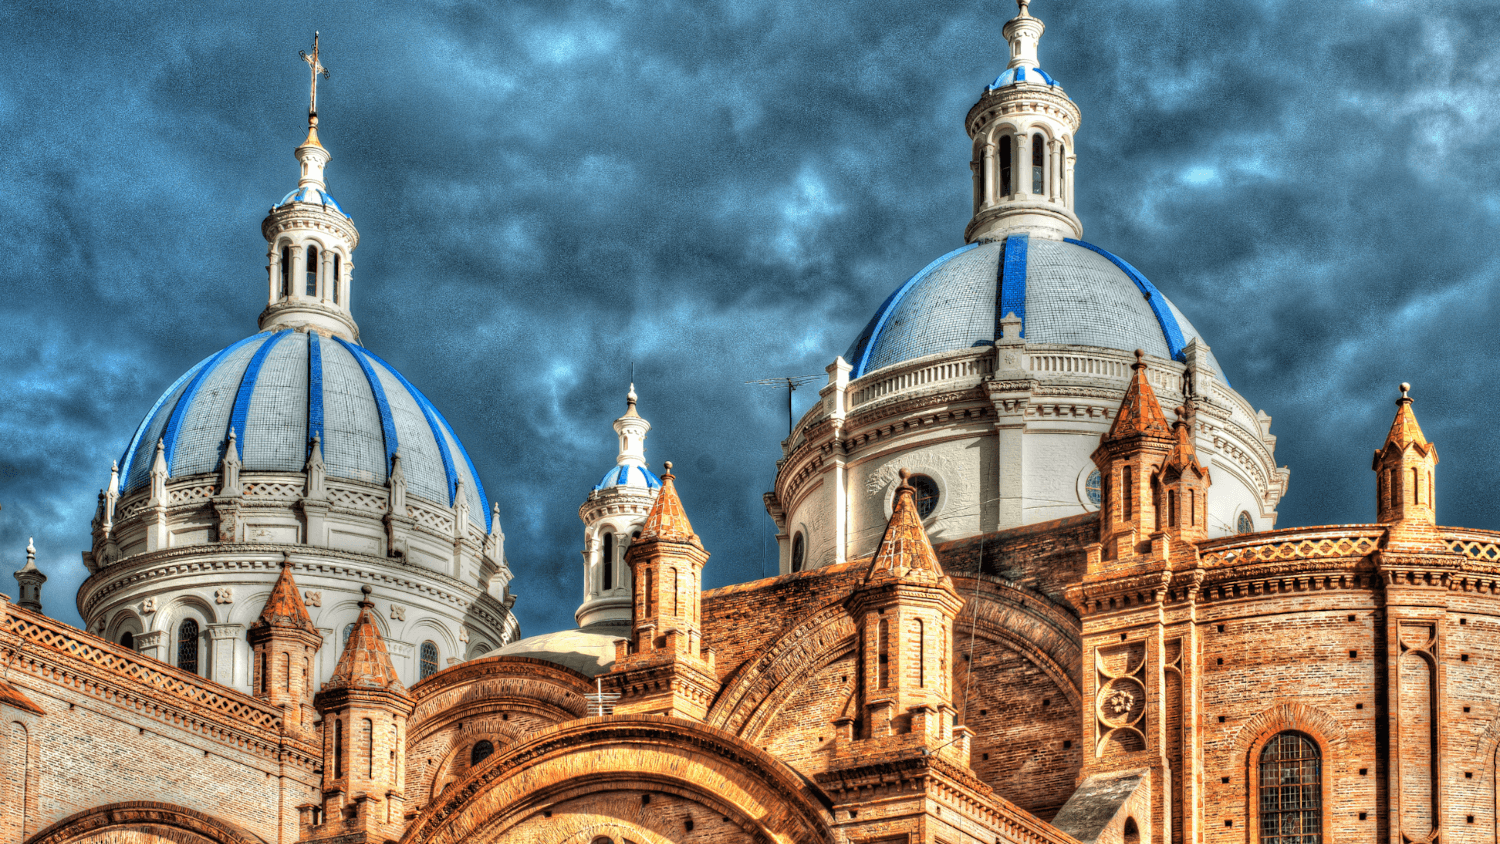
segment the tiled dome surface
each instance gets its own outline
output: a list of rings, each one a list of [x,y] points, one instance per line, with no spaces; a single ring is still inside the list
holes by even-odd
[[[255,334],[228,347],[191,368],[159,398],[135,433],[120,462],[121,494],[146,486],[158,440],[163,441],[170,477],[218,471],[228,431],[233,428],[240,448],[243,471],[303,472],[313,436],[319,435],[328,476],[385,485],[394,452],[399,448],[409,495],[452,507],[457,484],[461,479],[472,521],[488,529],[489,504],[472,464],[449,424],[429,401],[391,366],[358,344],[310,333],[285,330]]]
[[[971,243],[940,258],[907,281],[886,300],[846,354],[854,378],[921,356],[992,343],[998,334],[998,319],[1011,311],[1023,319],[1022,336],[1031,343],[1091,346],[1127,351],[1140,349],[1155,357],[1182,360],[1186,342],[1199,335],[1189,322],[1148,280],[1123,260],[1090,244],[1074,240],[1059,241],[1014,234],[1003,241]],[[1216,375],[1226,383],[1220,366],[1209,354]]]

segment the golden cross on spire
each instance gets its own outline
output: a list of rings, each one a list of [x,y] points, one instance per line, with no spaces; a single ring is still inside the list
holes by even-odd
[[[317,109],[316,101],[317,93],[317,79],[320,74],[326,79],[330,76],[329,71],[319,62],[319,33],[315,31],[313,50],[310,55],[304,51],[299,50],[299,55],[311,68],[311,82],[310,105],[309,113],[310,117],[316,117]]]

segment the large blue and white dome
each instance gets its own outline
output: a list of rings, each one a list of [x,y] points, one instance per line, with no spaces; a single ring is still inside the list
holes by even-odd
[[[1015,233],[1003,240],[971,243],[941,257],[910,278],[888,297],[844,356],[853,367],[851,378],[926,355],[990,344],[999,336],[999,319],[1012,312],[1022,319],[1022,336],[1029,344],[1062,344],[1132,351],[1138,348],[1160,359],[1184,360],[1184,348],[1198,333],[1180,311],[1131,265],[1103,249],[1076,239],[1054,240]],[[1216,360],[1209,359],[1216,376],[1227,383]]]
[[[472,462],[450,426],[429,400],[392,366],[361,346],[336,336],[286,329],[260,332],[207,357],[178,379],[157,401],[135,433],[120,462],[120,495],[148,485],[157,441],[161,441],[170,478],[218,471],[230,430],[238,443],[243,471],[303,472],[313,437],[319,437],[328,476],[384,485],[398,449],[409,495],[453,508],[460,481],[472,522],[489,530],[490,508]]]

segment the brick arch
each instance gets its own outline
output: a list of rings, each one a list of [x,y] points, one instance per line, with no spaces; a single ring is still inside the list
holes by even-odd
[[[1083,658],[1079,623],[1072,615],[1054,605],[1041,594],[1004,583],[985,576],[976,584],[972,577],[955,578],[955,585],[967,603],[955,621],[953,641],[958,652],[967,641],[971,626],[975,633],[999,643],[1022,655],[1039,668],[1066,696],[1075,709],[1081,705],[1081,677]]]
[[[576,800],[594,800],[599,807],[644,804],[643,796],[659,794],[687,801],[728,820],[751,838],[774,844],[797,842],[833,844],[828,798],[782,762],[727,732],[701,724],[659,716],[642,716],[634,718],[592,717],[562,724],[516,747],[498,752],[421,812],[408,828],[405,844],[486,844],[506,839],[518,826],[549,816],[548,807]]]
[[[856,635],[855,621],[840,601],[818,610],[786,634],[778,638],[760,657],[745,664],[727,678],[723,689],[705,719],[708,724],[743,736],[756,734],[768,724],[780,708],[808,678],[823,666],[853,649]]]
[[[27,840],[25,844],[60,844],[99,840],[104,833],[146,832],[163,841],[178,844],[266,844],[258,836],[203,813],[170,804],[147,801],[137,801],[110,804],[83,811],[56,822]]]
[[[1262,750],[1272,737],[1285,732],[1295,732],[1310,738],[1317,747],[1321,757],[1321,813],[1323,842],[1333,840],[1333,807],[1339,803],[1337,792],[1341,783],[1347,779],[1344,767],[1349,759],[1347,733],[1333,716],[1320,708],[1300,703],[1288,702],[1271,706],[1247,721],[1235,735],[1234,749],[1243,761],[1243,776],[1246,784],[1244,809],[1249,840],[1258,842],[1260,833],[1259,763]]]
[[[1247,754],[1263,745],[1271,736],[1284,731],[1306,732],[1322,745],[1325,752],[1332,750],[1342,755],[1347,747],[1347,733],[1337,719],[1320,708],[1300,703],[1288,702],[1274,705],[1256,715],[1243,724],[1235,736],[1235,749],[1237,754]]]

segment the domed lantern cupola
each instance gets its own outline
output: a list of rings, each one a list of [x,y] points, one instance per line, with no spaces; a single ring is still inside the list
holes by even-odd
[[[300,166],[299,185],[272,207],[261,228],[268,243],[269,304],[258,320],[262,331],[296,327],[357,341],[359,332],[350,309],[352,254],[360,239],[356,227],[329,193],[323,171],[332,156],[318,138],[317,77],[330,75],[319,59],[319,45],[316,33],[312,53],[301,53],[312,73],[307,137],[294,151]]]
[[[1009,44],[1009,66],[985,90],[966,118],[966,127],[973,142],[973,217],[965,232],[966,242],[999,240],[1011,233],[1028,233],[1055,240],[1082,237],[1082,226],[1073,209],[1074,136],[1080,123],[1081,113],[1056,81],[1040,67],[1037,56],[1038,43],[1045,28],[1042,21],[1030,15],[1027,0],[1019,0],[1019,14],[1005,25],[1003,32]]]
[[[644,451],[645,438],[651,426],[637,411],[637,395],[632,384],[627,395],[627,411],[613,423],[620,442],[616,462],[593,489],[578,513],[585,524],[585,599],[574,615],[582,627],[597,624],[628,624],[631,619],[632,596],[629,567],[625,561],[625,552],[640,530],[661,487],[661,480],[647,467]]]

